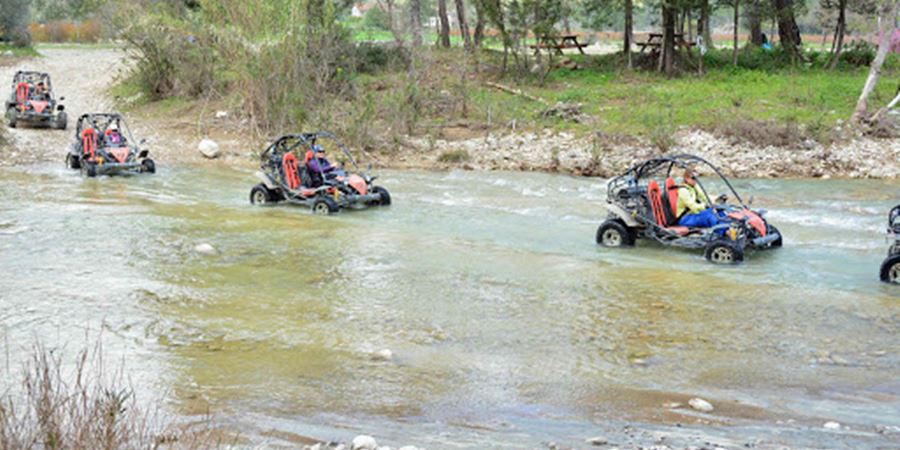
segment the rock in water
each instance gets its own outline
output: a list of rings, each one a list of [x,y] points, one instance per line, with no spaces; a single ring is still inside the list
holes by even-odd
[[[360,435],[355,437],[352,441],[351,446],[351,450],[377,450],[378,446],[376,441],[373,437],[365,435]]]
[[[596,446],[607,445],[608,441],[605,437],[599,436],[595,437],[594,437],[586,439],[585,442],[588,444]]]
[[[198,145],[198,149],[204,157],[211,159],[217,158],[220,154],[219,145],[215,141],[208,139],[202,139]]]
[[[698,411],[705,412],[712,412],[715,408],[708,402],[700,398],[691,398],[688,403],[690,407]]]
[[[829,421],[824,424],[823,427],[827,429],[836,430],[841,428],[841,427],[840,423],[833,421]]]
[[[393,354],[390,349],[383,349],[378,351],[377,351],[372,354],[372,359],[379,361],[388,361],[392,360]]]
[[[213,255],[217,253],[217,249],[208,243],[202,243],[195,246],[194,249],[195,252],[206,255]]]

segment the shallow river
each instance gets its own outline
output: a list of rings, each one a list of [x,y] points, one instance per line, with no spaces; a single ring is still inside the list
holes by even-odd
[[[900,289],[877,282],[877,269],[888,248],[884,238],[887,210],[900,199],[898,181],[740,180],[735,184],[787,235],[783,250],[749,255],[743,266],[722,268],[707,263],[698,252],[671,251],[645,242],[630,250],[601,249],[593,241],[605,193],[603,180],[531,173],[383,172],[381,182],[394,194],[393,207],[319,218],[298,207],[251,208],[246,197],[255,180],[250,169],[162,167],[154,176],[86,179],[59,164],[1,169],[0,174],[0,341],[3,358],[2,392],[36,340],[73,352],[100,339],[107,354],[122,362],[141,398],[164,397],[171,410],[186,416],[211,412],[215,421],[256,443],[287,444],[301,436],[344,441],[359,433],[374,434],[384,445],[413,444],[430,448],[537,448],[551,441],[578,447],[596,433],[626,438],[621,428],[629,424],[676,439],[697,433],[722,445],[741,446],[754,440],[814,447],[889,447],[900,440]],[[699,395],[717,406],[712,415],[663,407],[664,402],[682,402]],[[219,253],[208,257],[193,251],[200,242],[212,243]],[[377,361],[371,355],[384,348],[393,351],[392,361]],[[834,419],[846,429],[825,431],[821,424]]]

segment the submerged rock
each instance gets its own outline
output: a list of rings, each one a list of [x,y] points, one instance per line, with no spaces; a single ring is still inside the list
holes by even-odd
[[[715,409],[712,404],[705,400],[700,398],[691,398],[688,403],[690,407],[698,411],[703,412],[711,412]]]
[[[837,422],[833,421],[828,421],[830,422],[826,422],[823,426],[824,428],[833,430],[837,430],[841,428],[841,424]]]
[[[608,439],[605,439],[607,438],[600,436],[596,436],[598,437],[594,437],[586,439],[585,442],[588,444],[596,446],[606,445],[608,443]]]
[[[214,159],[221,155],[220,154],[219,145],[215,141],[208,139],[202,139],[198,145],[198,149],[205,158]]]
[[[351,446],[351,450],[377,450],[378,446],[376,441],[373,437],[365,435],[360,435],[355,437],[352,441]]]

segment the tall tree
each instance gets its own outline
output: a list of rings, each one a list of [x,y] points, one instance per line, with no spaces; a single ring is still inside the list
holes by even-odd
[[[878,80],[882,66],[889,50],[892,35],[895,28],[897,15],[897,4],[898,0],[884,0],[879,10],[879,15],[878,19],[879,23],[878,29],[880,40],[877,54],[871,65],[868,77],[862,91],[851,119],[853,123],[860,124],[867,119],[868,109],[868,98],[874,90]]]
[[[633,38],[633,0],[624,0],[625,17],[624,20],[624,50],[627,61],[627,66],[630,71],[633,67],[632,54],[631,49]]]
[[[750,43],[756,46],[760,46],[763,44],[762,33],[762,6],[760,2],[762,0],[750,0],[745,7],[745,17],[750,36]]]
[[[412,29],[413,39],[413,46],[418,47],[422,45],[423,41],[422,35],[421,12],[421,4],[420,0],[410,0],[409,4],[410,8],[410,24]]]
[[[439,45],[445,48],[450,48],[450,27],[447,12],[447,0],[438,0],[439,29]]]
[[[661,6],[662,10],[663,28],[663,39],[658,66],[658,70],[670,76],[674,75],[675,69],[674,65],[675,51],[676,10],[674,5],[664,0]],[[667,0],[670,2],[674,0]]]
[[[473,35],[474,47],[480,48],[484,38],[484,33],[486,22],[486,13],[484,9],[483,0],[474,0],[473,2],[476,13],[476,23]]]
[[[711,13],[710,0],[701,0],[700,11],[701,15],[700,20],[702,23],[702,29],[698,27],[698,34],[702,36],[702,39],[705,45],[709,49],[714,49],[714,43],[712,38],[710,20]]]
[[[472,43],[467,20],[466,17],[466,12],[465,5],[463,0],[455,0],[458,20],[458,27],[463,38],[464,42],[464,47],[467,51],[472,49]]]
[[[28,26],[30,15],[30,0],[0,0],[0,32],[0,36],[5,40],[20,44],[28,45],[30,39],[28,30]]]
[[[733,39],[733,65],[736,67],[738,63],[739,33],[739,10],[740,0],[734,0],[734,19],[733,24],[734,28]]]
[[[777,18],[779,38],[783,49],[790,54],[792,59],[802,59],[802,42],[799,28],[795,19],[794,0],[773,0],[773,4]]]
[[[846,26],[846,18],[847,0],[838,0],[837,9],[838,7],[838,15],[833,42],[833,49],[830,58],[829,68],[834,69],[837,65],[839,61],[843,46],[843,42]]]

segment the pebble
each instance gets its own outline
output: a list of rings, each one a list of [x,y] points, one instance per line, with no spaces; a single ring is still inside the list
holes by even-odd
[[[605,437],[599,436],[595,437],[589,438],[584,441],[588,444],[596,446],[607,445],[608,441]]]
[[[214,141],[210,139],[202,139],[198,145],[198,149],[203,156],[210,159],[214,159],[221,155],[220,154],[219,145]]]
[[[228,113],[227,111],[221,110],[219,111],[217,111],[215,115],[216,118],[219,119],[227,118],[229,114]]]
[[[365,435],[360,435],[355,437],[352,441],[351,446],[351,450],[377,450],[378,446],[376,441],[373,437]]]
[[[691,398],[688,403],[690,407],[698,411],[705,412],[711,412],[715,409],[712,404],[705,400],[700,398]]]
[[[824,428],[832,430],[836,430],[841,428],[841,424],[837,422],[833,421],[828,421],[830,422],[826,422],[823,426]]]
[[[208,243],[200,243],[194,247],[194,251],[201,254],[208,255],[213,255],[218,253],[215,247]]]

